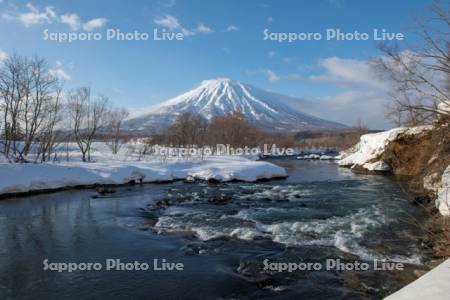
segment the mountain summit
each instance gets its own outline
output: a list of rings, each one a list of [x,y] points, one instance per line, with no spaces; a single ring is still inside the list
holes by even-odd
[[[221,116],[234,111],[240,111],[250,123],[260,128],[278,131],[289,131],[319,129],[344,128],[344,125],[318,118],[308,114],[298,111],[284,103],[288,100],[293,101],[290,97],[270,92],[227,78],[220,78],[212,80],[205,80],[199,86],[192,90],[154,106],[133,117],[126,122],[126,126],[130,129],[141,130],[164,127],[173,122],[178,115],[187,112],[201,116],[209,120],[215,116]]]

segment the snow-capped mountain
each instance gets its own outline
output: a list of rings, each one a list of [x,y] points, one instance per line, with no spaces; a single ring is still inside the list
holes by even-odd
[[[187,112],[202,116],[208,120],[216,116],[220,116],[235,111],[243,113],[249,122],[260,128],[279,131],[294,131],[299,130],[343,128],[345,125],[321,119],[294,109],[284,103],[293,101],[291,97],[269,92],[243,83],[225,78],[220,78],[213,80],[205,80],[199,86],[192,90],[147,109],[131,117],[125,124],[125,128],[136,130],[144,130],[164,127],[171,124],[178,115]]]

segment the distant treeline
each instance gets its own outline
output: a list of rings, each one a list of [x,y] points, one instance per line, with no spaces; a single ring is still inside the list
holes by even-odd
[[[264,145],[276,145],[277,147],[306,148],[333,148],[341,150],[349,148],[358,142],[361,135],[371,131],[361,126],[356,128],[351,128],[339,130],[310,131],[296,132],[272,132],[260,129],[254,126],[247,121],[242,113],[238,112],[231,112],[222,116],[218,116],[214,117],[209,121],[200,116],[189,113],[185,113],[178,116],[172,125],[157,132],[149,133],[140,132],[135,135],[130,132],[123,132],[123,138],[127,139],[134,138],[144,138],[149,144],[167,145],[175,147],[184,147],[195,146],[199,147],[208,146],[213,147],[218,144],[227,144],[233,147],[261,147]]]

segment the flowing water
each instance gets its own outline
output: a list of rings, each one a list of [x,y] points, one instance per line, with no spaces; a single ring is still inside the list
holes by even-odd
[[[254,183],[237,182],[218,184],[199,183],[189,184],[180,182],[116,188],[116,193],[100,196],[93,190],[68,191],[0,201],[0,299],[83,299],[87,298],[210,299],[246,299],[265,298],[288,299],[311,298],[325,299],[354,298],[380,298],[398,289],[411,279],[412,270],[420,268],[425,259],[412,236],[417,232],[411,221],[423,218],[420,209],[410,203],[402,182],[383,176],[357,175],[330,162],[279,159],[271,161],[287,168],[289,179]],[[327,260],[346,262],[365,262],[373,265],[374,260],[386,260],[404,264],[404,271],[373,270],[357,271],[325,270]],[[66,272],[43,270],[45,258],[50,262],[100,262],[104,266],[101,270]],[[279,263],[317,263],[323,266],[321,270],[282,272],[267,268],[263,261]],[[152,270],[105,270],[106,259],[119,259],[123,262],[147,262]],[[184,264],[183,271],[153,271],[153,259]]]

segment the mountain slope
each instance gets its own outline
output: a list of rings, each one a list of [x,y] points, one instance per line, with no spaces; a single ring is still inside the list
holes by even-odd
[[[164,127],[170,124],[180,114],[187,112],[200,115],[209,120],[215,116],[220,116],[235,111],[239,111],[244,114],[247,120],[259,128],[282,131],[341,128],[345,127],[344,125],[318,118],[291,108],[283,103],[289,97],[265,91],[233,80],[220,78],[215,80],[205,80],[196,88],[151,108],[133,117],[126,122],[125,126],[130,129],[141,130]]]

